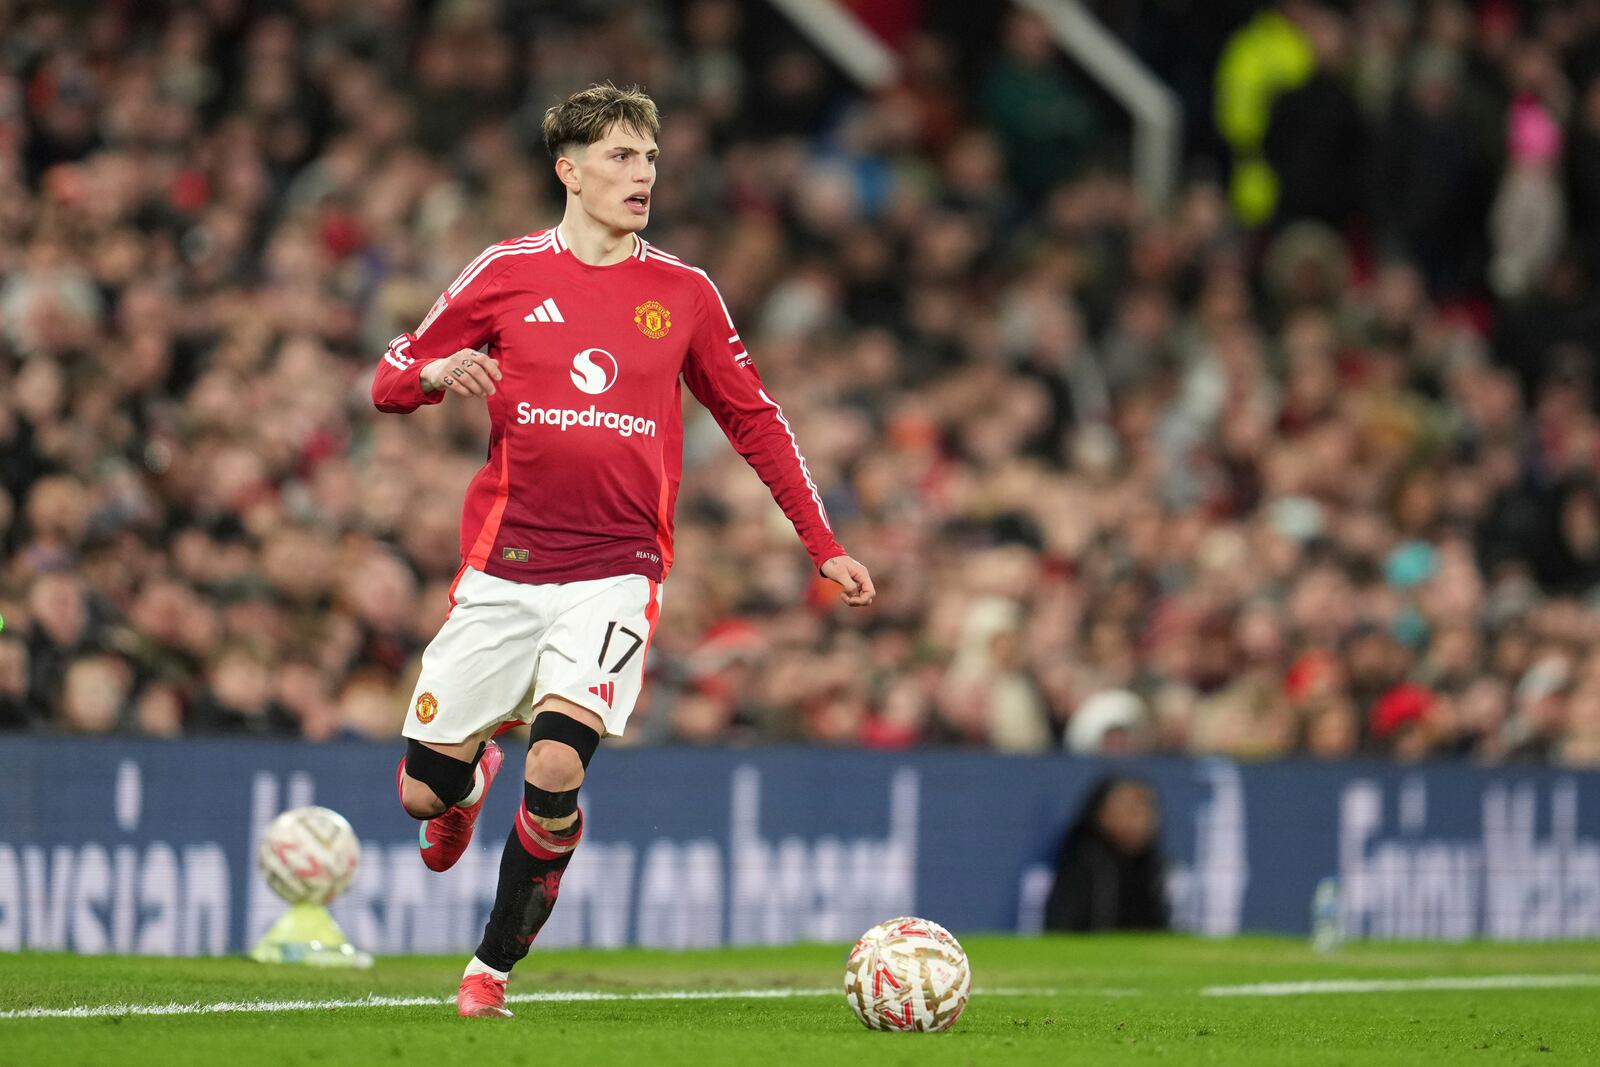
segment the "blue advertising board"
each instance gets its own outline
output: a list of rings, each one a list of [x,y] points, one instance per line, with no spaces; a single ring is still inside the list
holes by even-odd
[[[1218,936],[1246,930],[1304,933],[1317,881],[1340,878],[1342,923],[1351,937],[1532,939],[1600,937],[1600,775],[1536,768],[1156,760],[1101,762],[1058,756],[1026,758],[948,751],[897,753],[778,748],[602,750],[584,790],[586,833],[540,945],[688,946],[850,940],[873,923],[898,914],[921,913],[960,932],[1037,929],[1057,840],[1095,779],[1110,771],[1143,776],[1159,792],[1175,919],[1185,929]],[[331,806],[351,820],[363,844],[359,874],[332,910],[356,946],[380,953],[470,951],[493,898],[499,856],[519,794],[502,783],[492,794],[476,840],[458,865],[442,876],[425,870],[416,851],[416,826],[399,807],[392,784],[400,746],[358,743],[83,741],[10,737],[0,750],[0,948],[199,955],[246,949],[283,910],[254,867],[262,827],[280,810],[309,803]]]

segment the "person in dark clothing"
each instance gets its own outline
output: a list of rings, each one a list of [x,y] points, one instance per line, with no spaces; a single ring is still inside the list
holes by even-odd
[[[1146,782],[1130,777],[1112,776],[1102,779],[1092,789],[1077,819],[1064,835],[1058,855],[1055,881],[1046,903],[1044,927],[1052,931],[1163,930],[1170,927],[1170,910],[1165,888],[1166,862],[1158,843],[1159,811],[1154,790]]]
[[[1275,219],[1280,225],[1302,219],[1314,219],[1342,232],[1358,218],[1364,205],[1361,186],[1348,177],[1367,168],[1368,136],[1364,117],[1341,75],[1349,52],[1345,23],[1324,14],[1306,26],[1317,61],[1316,69],[1305,83],[1283,92],[1273,104],[1262,150],[1279,179],[1279,195]]]
[[[1484,221],[1492,202],[1497,162],[1484,126],[1467,99],[1471,85],[1463,85],[1461,56],[1447,49],[1433,45],[1420,49],[1412,61],[1407,91],[1399,96],[1378,140],[1375,204],[1382,239],[1419,264],[1435,298],[1456,298],[1480,285],[1488,251]]]
[[[1535,574],[1544,587],[1558,593],[1585,597],[1600,587],[1600,484],[1591,473],[1568,475],[1554,488],[1548,521],[1548,547],[1535,558]]]

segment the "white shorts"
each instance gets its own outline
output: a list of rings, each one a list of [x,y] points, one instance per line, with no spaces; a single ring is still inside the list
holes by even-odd
[[[458,743],[508,720],[532,721],[533,710],[545,696],[556,695],[598,714],[608,735],[620,735],[640,693],[648,644],[659,612],[660,584],[637,574],[558,584],[525,584],[497,578],[467,566],[453,590],[453,606],[438,634],[423,652],[421,670],[402,731],[404,737],[439,743]]]

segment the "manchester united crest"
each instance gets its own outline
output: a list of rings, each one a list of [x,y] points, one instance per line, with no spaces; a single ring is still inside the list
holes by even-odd
[[[636,307],[634,320],[641,332],[651,339],[661,339],[671,329],[670,311],[657,301],[649,300]]]
[[[417,699],[415,710],[416,718],[420,723],[425,725],[431,722],[436,716],[438,709],[438,703],[434,695],[430,692],[424,691]]]

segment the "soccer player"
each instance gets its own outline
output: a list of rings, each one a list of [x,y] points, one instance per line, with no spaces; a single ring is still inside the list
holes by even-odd
[[[876,595],[869,572],[837,544],[816,486],[783,411],[762,384],[718,291],[706,274],[642,240],[656,174],[659,113],[644,91],[606,84],[579,91],[545,113],[543,133],[567,201],[559,226],[493,245],[466,266],[416,329],[393,340],[378,366],[371,393],[379,410],[404,414],[451,396],[487,404],[492,421],[487,461],[469,485],[461,528],[461,561],[444,624],[426,649],[404,727],[408,747],[397,774],[401,803],[419,821],[421,858],[432,870],[446,870],[462,856],[504,755],[492,737],[504,727],[531,721],[522,804],[504,847],[495,904],[457,994],[461,1016],[504,1017],[507,974],[525,954],[555,905],[561,877],[584,831],[577,793],[601,737],[621,734],[637,699],[671,561],[674,504],[681,478],[681,385],[684,381],[771,490],[822,574],[840,585],[846,605],[868,606]]]

